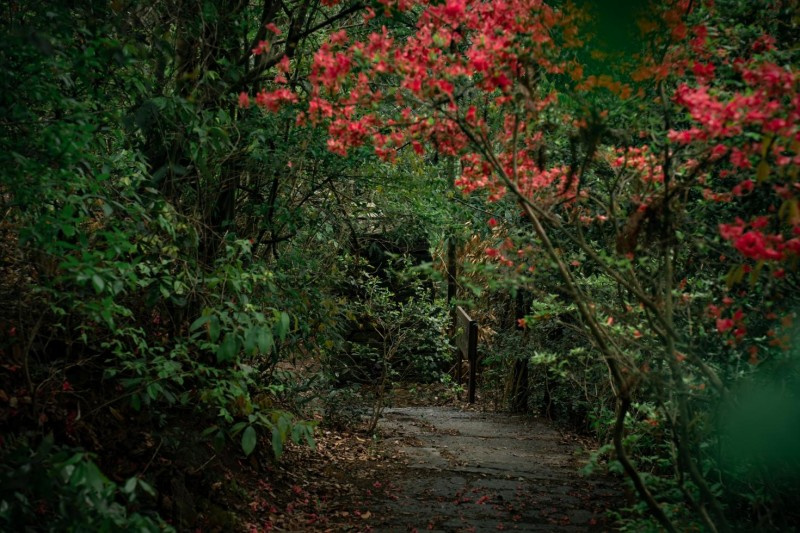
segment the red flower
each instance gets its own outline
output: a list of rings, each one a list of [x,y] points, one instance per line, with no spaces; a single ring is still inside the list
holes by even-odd
[[[745,233],[736,239],[735,246],[741,253],[747,257],[758,257],[763,249],[765,248],[765,244],[763,236],[760,232],[750,231]]]
[[[454,88],[452,83],[446,80],[439,80],[437,83],[438,88],[443,92],[448,95],[452,96]]]
[[[718,332],[722,333],[733,328],[734,324],[733,320],[729,318],[722,319],[721,317],[716,320],[716,325]]]
[[[465,0],[447,0],[446,5],[444,11],[447,16],[453,18],[459,17],[463,13],[465,9]]]
[[[270,43],[267,41],[263,41],[262,39],[257,45],[257,46],[252,49],[253,56],[254,55],[260,55],[270,50]]]
[[[719,229],[720,235],[724,238],[722,239],[731,240],[740,237],[744,232],[743,222],[739,220],[734,224],[720,224]]]
[[[273,112],[277,111],[283,103],[291,103],[297,101],[297,96],[290,90],[286,88],[282,88],[271,92],[269,92],[262,90],[256,97],[256,104]]]
[[[737,238],[734,245],[744,256],[758,260],[779,260],[783,257],[782,253],[772,248],[767,248],[764,235],[758,231],[749,231]]]
[[[714,78],[714,74],[715,68],[713,64],[709,63],[710,64],[695,63],[693,67],[693,72],[700,82],[706,82]]]
[[[240,108],[248,108],[250,104],[250,100],[248,94],[244,92],[239,93],[238,102]]]

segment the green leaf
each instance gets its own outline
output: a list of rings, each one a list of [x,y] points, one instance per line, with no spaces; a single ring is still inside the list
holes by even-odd
[[[61,226],[61,230],[64,234],[67,237],[71,237],[75,235],[76,231],[74,227],[70,224],[65,224]]]
[[[137,483],[137,479],[136,477],[132,477],[128,479],[123,488],[123,491],[127,493],[131,493],[135,490]]]
[[[170,288],[167,285],[163,284],[159,284],[159,288],[160,292],[164,298],[169,298],[171,294]]]
[[[306,441],[309,447],[313,449],[316,449],[316,443],[314,437],[313,427],[308,427],[305,434]]]
[[[148,395],[152,400],[156,400],[158,396],[158,392],[161,390],[161,386],[157,384],[153,383],[147,385],[146,390]]]
[[[216,425],[212,425],[204,430],[201,434],[204,438],[219,430],[218,426]]]
[[[279,328],[278,329],[280,339],[283,341],[289,331],[290,325],[290,319],[289,315],[285,312],[281,312]]]
[[[282,441],[286,441],[288,435],[291,428],[291,421],[288,416],[282,415],[278,420],[278,428]]]
[[[138,412],[141,408],[141,398],[139,394],[134,394],[131,396],[131,400],[130,402],[131,406],[134,410]]]
[[[255,448],[257,441],[257,437],[256,432],[253,426],[248,426],[244,431],[242,435],[241,443],[242,449],[245,454],[249,456]]]
[[[217,349],[216,354],[217,358],[217,362],[224,362],[232,360],[236,357],[238,351],[236,335],[229,332],[225,334],[225,336],[222,342]]]
[[[271,332],[265,328],[259,328],[257,334],[256,342],[258,346],[259,352],[264,355],[269,354],[274,346],[274,341],[273,336]]]
[[[215,436],[212,442],[214,448],[217,453],[221,452],[225,445],[225,433],[220,429]]]
[[[149,495],[155,497],[156,493],[154,488],[150,485],[144,481],[140,479],[138,479],[138,486],[143,490]]]
[[[257,341],[256,343],[259,328],[255,327],[252,327],[247,330],[245,334],[243,347],[246,354],[249,355],[255,355],[257,352]]]
[[[191,324],[189,329],[190,331],[194,331],[198,329],[205,324],[210,321],[211,317],[209,316],[202,316],[196,320]]]
[[[743,265],[738,265],[731,267],[726,277],[726,285],[729,289],[741,282],[745,274]]]
[[[274,455],[276,459],[280,458],[283,452],[283,441],[281,437],[281,433],[276,426],[272,431],[272,446]]]
[[[84,476],[85,474],[84,482],[96,492],[100,492],[108,481],[97,465],[90,461],[85,464]]]
[[[221,327],[219,319],[216,315],[212,315],[209,320],[209,334],[211,342],[216,342],[220,335],[221,331]]]
[[[765,260],[759,260],[754,269],[751,271],[750,276],[749,282],[752,289],[756,284],[759,278],[761,272],[765,264]]]
[[[103,279],[97,274],[93,274],[91,278],[92,284],[96,292],[97,293],[101,293],[105,287],[105,283]]]

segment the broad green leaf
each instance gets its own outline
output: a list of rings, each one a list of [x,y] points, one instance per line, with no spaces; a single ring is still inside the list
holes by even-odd
[[[133,409],[138,412],[141,408],[141,398],[139,394],[134,394],[131,396],[131,400],[130,402]]]
[[[313,449],[316,449],[316,443],[314,437],[313,427],[308,427],[306,430],[305,435],[306,441],[309,447]]]
[[[189,329],[190,331],[194,331],[198,329],[205,324],[210,321],[211,317],[209,316],[201,316],[201,317],[194,321],[191,325]]]
[[[204,437],[206,437],[213,433],[219,429],[217,425],[213,425],[208,428],[207,428],[200,434]]]
[[[171,294],[170,288],[167,285],[163,284],[159,284],[159,289],[161,293],[164,298],[169,298]]]
[[[61,226],[61,231],[63,232],[66,237],[70,237],[74,236],[76,232],[74,227],[70,224],[65,224]]]
[[[132,477],[128,479],[123,488],[123,491],[127,493],[131,493],[135,490],[137,483],[137,479],[136,477]]]
[[[218,454],[225,446],[225,433],[220,429],[215,436],[212,443],[215,450]]]
[[[158,395],[159,390],[161,389],[160,385],[154,383],[147,385],[146,390],[148,395],[152,400],[156,400]]]
[[[291,427],[291,422],[289,418],[285,415],[278,418],[278,427],[282,442],[287,439],[289,431]]]
[[[290,325],[290,319],[289,315],[285,312],[281,312],[279,328],[278,330],[280,339],[283,341],[289,331]]]
[[[258,331],[259,327],[252,327],[247,330],[245,334],[243,347],[244,351],[247,355],[255,355],[257,352],[257,341]]]
[[[735,285],[741,282],[745,274],[744,269],[742,265],[738,265],[731,268],[729,272],[726,277],[726,284],[728,288],[732,288]]]
[[[137,482],[139,487],[143,490],[149,495],[154,497],[156,494],[154,488],[143,480],[139,478]]]
[[[91,278],[92,283],[96,292],[97,293],[101,293],[105,287],[105,283],[103,279],[98,275],[97,274],[93,274]]]
[[[268,329],[261,327],[263,328],[258,328],[258,332],[256,340],[260,354],[269,354],[274,346],[274,341],[272,333]]]
[[[242,435],[241,444],[243,452],[248,456],[252,453],[255,448],[257,441],[257,437],[256,432],[253,426],[247,426]]]
[[[101,491],[108,480],[103,474],[95,463],[90,461],[85,464],[85,482],[96,491]]]
[[[753,288],[756,284],[760,276],[760,274],[765,264],[765,260],[761,260],[757,262],[757,263],[754,269],[750,273],[750,277],[749,281],[750,283],[750,287]]]
[[[211,315],[209,322],[209,337],[212,342],[216,342],[220,335],[221,331],[221,327],[219,319],[216,315]]]
[[[283,441],[281,437],[281,434],[277,427],[272,429],[272,446],[274,455],[276,459],[280,458],[283,452]]]
[[[217,349],[216,354],[217,358],[217,362],[226,362],[234,359],[237,354],[237,340],[235,334],[230,333],[226,333],[222,342]]]

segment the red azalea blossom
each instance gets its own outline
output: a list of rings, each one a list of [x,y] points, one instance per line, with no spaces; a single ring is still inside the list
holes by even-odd
[[[270,42],[262,40],[252,49],[252,54],[257,56],[262,54],[268,52],[270,48]]]
[[[288,73],[290,68],[290,60],[288,56],[284,55],[277,65],[276,66],[276,67],[279,71],[284,73]]]
[[[740,237],[744,232],[744,223],[739,219],[736,224],[720,224],[719,229],[720,234],[723,238],[727,240],[731,240]]]
[[[779,260],[783,257],[782,253],[770,247],[767,247],[767,242],[762,233],[758,231],[749,231],[735,239],[734,246],[746,257],[758,260]]]
[[[256,104],[261,107],[273,112],[278,110],[280,106],[286,103],[297,102],[297,95],[287,88],[281,88],[274,91],[268,92],[263,90],[256,95]]]
[[[731,329],[734,325],[734,321],[729,318],[723,319],[719,317],[716,321],[716,325],[718,333],[723,333]]]
[[[455,19],[463,13],[465,9],[465,0],[447,0],[444,11],[447,16]]]

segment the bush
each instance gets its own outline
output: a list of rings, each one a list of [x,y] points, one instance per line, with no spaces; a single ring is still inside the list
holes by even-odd
[[[52,437],[45,437],[35,450],[25,438],[8,444],[0,455],[0,529],[8,531],[93,532],[137,531],[141,532],[174,531],[155,514],[141,514],[134,510],[142,493],[151,497],[155,495],[153,488],[142,479],[133,476],[120,486],[108,479],[91,459],[91,455],[78,449],[55,446]]]

